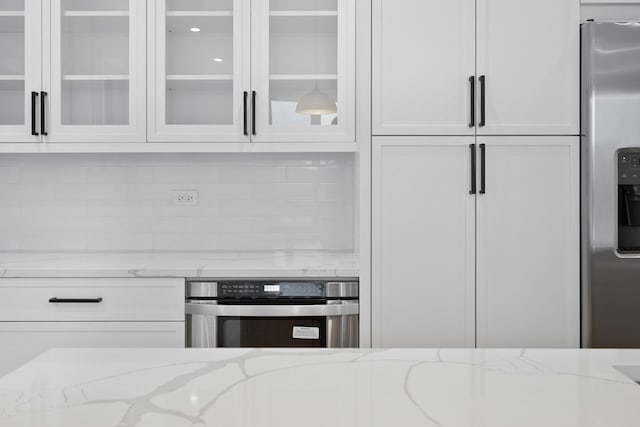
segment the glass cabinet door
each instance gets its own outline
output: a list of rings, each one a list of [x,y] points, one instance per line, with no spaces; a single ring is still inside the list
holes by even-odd
[[[255,100],[255,121],[253,141],[284,141],[303,142],[308,141],[347,142],[354,141],[355,47],[355,2],[351,0],[252,0],[252,41],[252,82]]]
[[[163,142],[249,142],[249,70],[250,52],[249,5],[246,0],[158,0],[148,3],[149,38],[149,100],[148,104],[149,112],[148,132],[150,141]]]
[[[50,76],[49,113],[51,121],[45,141],[60,142],[146,142],[146,57],[146,2],[138,0],[51,0]]]
[[[0,142],[40,142],[40,124],[39,117],[41,106],[40,102],[41,74],[41,0],[0,0]]]

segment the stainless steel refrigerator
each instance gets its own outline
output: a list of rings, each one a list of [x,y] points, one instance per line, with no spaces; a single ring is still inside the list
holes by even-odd
[[[589,22],[582,25],[582,187],[582,347],[640,348],[640,22]]]

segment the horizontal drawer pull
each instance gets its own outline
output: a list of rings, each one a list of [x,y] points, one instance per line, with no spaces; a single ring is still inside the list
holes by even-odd
[[[100,303],[104,300],[103,299],[102,297],[94,298],[60,298],[54,297],[49,299],[49,303]]]

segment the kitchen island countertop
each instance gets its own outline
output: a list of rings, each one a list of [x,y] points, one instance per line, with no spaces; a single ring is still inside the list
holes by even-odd
[[[0,425],[4,427],[27,426],[33,427],[182,426],[275,426],[386,427],[390,426],[585,427],[597,426],[634,427],[640,426],[640,386],[614,367],[640,365],[640,350],[479,350],[391,349],[387,350],[233,349],[53,349],[0,380]]]

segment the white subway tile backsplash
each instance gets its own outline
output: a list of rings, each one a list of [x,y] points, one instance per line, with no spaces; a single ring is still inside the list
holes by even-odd
[[[221,168],[220,173],[220,182],[225,183],[259,183],[263,182],[278,183],[286,181],[286,168],[281,166],[235,165]]]
[[[207,233],[213,232],[224,233],[251,233],[253,229],[253,219],[250,217],[227,217],[204,216],[200,217],[195,217],[187,218],[187,232],[192,233],[204,232]]]
[[[18,183],[20,179],[20,169],[16,167],[0,167],[0,182],[5,183]]]
[[[15,200],[0,200],[0,218],[12,217],[16,217],[21,215],[20,211],[21,205],[21,201],[13,199]]]
[[[127,182],[126,168],[114,166],[91,166],[86,169],[87,177],[86,182],[91,183],[107,183],[114,184]]]
[[[26,155],[7,155],[0,159],[0,251],[215,251],[304,250],[352,250],[354,246],[354,210],[353,154],[243,154],[174,155],[147,155],[131,154],[30,156]],[[197,190],[200,198],[196,206],[174,206],[173,195],[174,190]]]
[[[112,251],[116,250],[121,251],[144,251],[151,247],[153,242],[153,234],[149,233],[102,233],[100,234],[89,234],[87,237],[87,250],[92,251]]]

